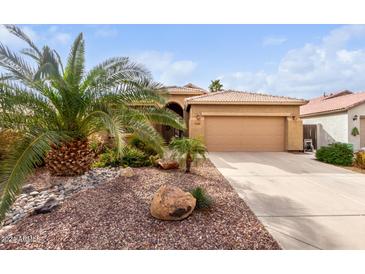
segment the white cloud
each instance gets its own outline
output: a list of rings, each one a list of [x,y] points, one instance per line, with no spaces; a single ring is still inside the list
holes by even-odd
[[[65,44],[68,44],[71,40],[71,35],[67,33],[58,33],[56,34],[55,34],[53,38],[53,42]]]
[[[316,44],[306,44],[302,47],[288,51],[280,61],[277,67],[273,73],[269,73],[264,71],[256,72],[236,72],[222,76],[222,83],[226,86],[224,87],[248,90],[256,90],[266,91],[275,94],[280,94],[298,97],[310,98],[324,92],[348,89],[356,91],[361,90],[365,90],[365,79],[364,75],[365,67],[365,48],[355,49],[348,49],[348,43],[356,39],[365,39],[365,26],[352,25],[340,27],[332,31],[326,36],[322,38],[320,43]]]
[[[269,37],[265,37],[262,42],[263,46],[274,46],[281,45],[287,41],[288,40],[284,37],[270,36]]]
[[[60,43],[65,45],[66,44],[70,43],[72,37],[71,36],[69,33],[61,31],[60,30],[59,26],[50,26],[48,29],[47,33],[43,34],[43,39],[45,40],[49,40],[53,43],[55,44],[59,44]]]
[[[114,37],[118,35],[118,31],[116,29],[110,28],[100,28],[94,33],[96,37],[97,37],[103,38]]]
[[[169,52],[149,51],[145,51],[137,54],[132,55],[132,59],[144,65],[151,70],[153,74],[157,81],[161,82],[167,85],[178,85],[186,83],[190,81],[190,78],[197,66],[197,64],[190,60],[175,60],[175,56]]]

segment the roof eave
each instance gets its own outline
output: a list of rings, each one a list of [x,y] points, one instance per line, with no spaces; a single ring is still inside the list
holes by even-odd
[[[365,103],[365,100],[362,100],[346,107],[341,108],[332,110],[328,110],[319,112],[315,112],[306,114],[300,115],[300,117],[309,117],[322,115],[335,113],[340,112],[348,111],[348,110],[364,103]]]
[[[311,117],[324,115],[347,111],[350,108],[339,108],[341,109],[330,110],[317,112],[305,114],[301,114],[300,117],[303,118],[307,118]]]
[[[265,102],[257,101],[253,102],[241,101],[231,101],[233,102],[227,101],[223,101],[219,102],[215,101],[191,101],[187,100],[186,103],[186,105],[202,105],[206,104],[213,105],[295,105],[299,106],[304,105],[308,102],[307,101],[289,102]]]
[[[206,93],[204,91],[198,92],[200,91],[167,91],[168,94],[173,95],[202,95]]]

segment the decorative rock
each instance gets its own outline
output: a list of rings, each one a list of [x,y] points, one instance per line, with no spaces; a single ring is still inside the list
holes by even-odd
[[[43,189],[39,192],[32,188],[32,186],[25,185],[22,190],[26,191],[19,195],[15,202],[6,214],[5,219],[0,225],[0,233],[7,227],[18,222],[22,219],[32,214],[45,213],[61,204],[64,200],[83,189],[96,186],[107,182],[117,177],[120,173],[120,168],[100,168],[98,169],[91,170],[84,174],[86,175],[67,178],[53,178],[49,177],[50,184],[47,183],[47,187]]]
[[[51,212],[54,209],[59,206],[59,201],[54,196],[50,196],[45,203],[35,208],[34,211],[35,214],[43,214]]]
[[[179,167],[179,165],[177,161],[171,160],[164,160],[160,159],[156,161],[156,164],[161,168],[165,170],[176,169],[180,168]]]
[[[124,177],[133,177],[135,174],[132,168],[130,167],[126,167],[128,168],[122,168],[120,172],[120,175]]]
[[[22,188],[22,193],[24,193],[28,194],[34,192],[36,190],[34,186],[30,184],[26,184],[28,185],[24,185]]]
[[[196,199],[189,193],[184,191],[177,187],[169,185],[162,185],[157,191],[154,195],[150,208],[151,215],[157,219],[166,220],[181,220],[187,217],[191,214],[195,207],[196,203]]]

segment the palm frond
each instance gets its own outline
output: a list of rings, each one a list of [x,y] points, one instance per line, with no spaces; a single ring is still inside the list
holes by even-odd
[[[25,32],[15,25],[4,25],[8,30],[9,31],[13,34],[27,43],[31,48],[36,55],[38,55],[38,59],[41,55],[41,53],[40,51],[32,41],[29,36],[24,33]]]
[[[132,133],[142,141],[155,149],[160,153],[162,153],[163,140],[161,136],[147,119],[142,119],[143,115],[139,112],[135,110],[130,109],[126,109],[119,113],[118,117],[119,116],[127,132]]]
[[[66,138],[58,132],[47,131],[47,132],[28,134],[23,139],[21,143],[16,146],[11,154],[6,158],[0,162],[0,220],[3,220],[7,211],[15,200],[18,193],[27,176],[32,172],[36,165],[40,164],[45,154],[50,148],[50,144],[56,144]]]
[[[75,87],[79,85],[83,77],[85,58],[84,60],[85,49],[84,44],[83,35],[84,34],[80,33],[75,40],[72,47],[70,52],[65,70],[64,78],[66,82]]]
[[[34,69],[22,58],[16,54],[12,52],[9,48],[0,43],[0,66],[7,70],[9,72],[11,72],[13,76],[22,81],[27,82],[31,82],[34,74]]]
[[[186,126],[184,121],[181,117],[181,116],[177,114],[173,111],[165,108],[147,107],[142,107],[140,110],[148,119],[150,122],[168,126],[181,130],[186,130]]]
[[[121,155],[124,145],[125,147],[125,142],[123,138],[123,133],[125,133],[124,129],[124,125],[120,118],[107,111],[109,110],[103,110],[99,109],[101,110],[96,110],[92,112],[84,118],[80,127],[81,130],[86,136],[96,132],[100,132],[102,129],[106,129],[114,140],[114,143],[118,154]]]

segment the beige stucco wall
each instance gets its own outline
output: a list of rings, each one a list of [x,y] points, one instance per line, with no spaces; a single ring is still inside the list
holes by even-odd
[[[167,103],[173,103],[171,102],[178,103],[182,108],[183,110],[184,108],[184,101],[185,99],[193,96],[194,95],[183,95],[185,94],[179,95],[174,94],[170,94],[166,96],[167,100]]]
[[[277,116],[286,117],[285,134],[286,150],[303,150],[303,131],[302,122],[299,117],[299,106],[283,105],[209,105],[191,105],[189,113],[190,114],[189,125],[189,136],[201,138],[204,142],[205,117],[210,115],[215,116]]]
[[[358,150],[362,147],[360,145],[360,141],[361,131],[365,131],[365,128],[361,128],[360,123],[360,117],[365,117],[365,104],[362,104],[348,110],[348,133],[347,131],[348,137],[348,142],[354,145],[354,150]],[[355,136],[351,134],[353,127],[357,127],[360,133],[359,135]],[[359,117],[354,122],[353,118],[356,114]]]
[[[349,120],[347,112],[342,112],[340,113],[336,113],[321,115],[313,117],[302,117],[303,124],[317,124],[317,148],[336,142],[340,142],[347,143],[349,142]]]

